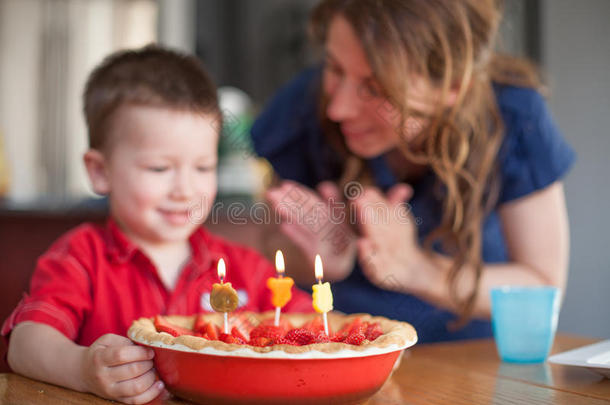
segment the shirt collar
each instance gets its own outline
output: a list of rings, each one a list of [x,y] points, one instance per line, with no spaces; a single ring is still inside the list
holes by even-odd
[[[202,272],[208,269],[211,263],[214,258],[209,249],[210,240],[210,236],[203,226],[199,226],[191,235],[189,238],[189,242],[191,247],[191,259],[195,265],[196,272]]]
[[[106,227],[108,239],[108,253],[112,259],[119,263],[125,263],[130,260],[138,249],[138,246],[129,239],[120,228],[114,219],[111,216],[107,221]]]

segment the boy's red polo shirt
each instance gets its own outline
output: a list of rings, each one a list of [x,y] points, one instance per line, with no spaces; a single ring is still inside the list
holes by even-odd
[[[272,309],[269,290],[266,286],[267,278],[276,274],[271,264],[254,250],[236,245],[211,234],[201,226],[189,238],[192,250],[191,260],[184,266],[173,291],[168,290],[161,281],[153,264],[123,233],[113,220],[109,220],[106,226],[84,224],[62,236],[39,260],[31,281],[30,289],[3,325],[1,333],[5,336],[20,322],[35,321],[50,325],[78,344],[89,345],[103,334],[113,333],[125,336],[132,321],[140,317],[151,317],[157,314],[191,314],[210,311],[209,296],[213,283],[217,282],[216,265],[219,258],[224,258],[227,265],[226,281],[231,282],[240,297],[240,310],[263,311]],[[311,297],[303,291],[293,288],[293,297],[284,310],[296,312],[312,312]]]

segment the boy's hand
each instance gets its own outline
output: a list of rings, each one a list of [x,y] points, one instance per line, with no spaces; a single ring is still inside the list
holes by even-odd
[[[164,385],[161,381],[157,381],[152,359],[155,355],[152,350],[133,344],[129,339],[115,334],[106,334],[97,339],[92,345],[85,350],[82,365],[83,378],[86,390],[104,398],[116,400],[130,404],[139,404],[149,402],[163,392]]]

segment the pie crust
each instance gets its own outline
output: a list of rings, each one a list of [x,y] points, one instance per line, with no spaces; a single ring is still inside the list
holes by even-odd
[[[336,312],[328,312],[329,329],[338,331],[342,326],[358,317],[364,322],[378,322],[384,334],[373,341],[366,340],[360,345],[354,345],[338,342],[320,343],[298,346],[283,344],[261,347],[239,344],[228,344],[221,341],[186,335],[176,337],[164,332],[157,332],[152,318],[141,318],[135,321],[128,331],[128,336],[133,340],[140,343],[186,351],[228,353],[238,351],[243,354],[245,349],[253,353],[263,354],[280,351],[289,354],[301,354],[311,352],[320,352],[328,354],[349,351],[356,355],[363,355],[368,352],[386,351],[386,349],[403,349],[416,343],[417,339],[416,331],[409,323],[391,320],[387,318],[365,314],[353,314],[347,315]],[[244,312],[229,316],[230,327],[239,322],[250,323],[252,328],[263,321],[274,318],[274,311],[264,313]],[[316,313],[307,314],[295,313],[281,314],[282,319],[287,319],[296,328],[321,315]],[[169,315],[164,317],[171,323],[186,328],[192,329],[196,316]],[[205,315],[206,321],[214,323],[219,326],[223,324],[222,314],[211,313]]]

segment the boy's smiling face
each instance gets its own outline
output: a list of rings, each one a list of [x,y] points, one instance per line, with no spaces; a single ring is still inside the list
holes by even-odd
[[[88,151],[85,160],[95,192],[109,195],[111,213],[129,237],[137,243],[159,245],[185,242],[190,235],[206,218],[209,213],[217,191],[217,160],[218,120],[211,114],[205,115],[189,111],[175,110],[161,107],[124,105],[115,112],[108,133],[109,147],[105,154],[95,151]],[[93,159],[102,159],[97,169],[89,162]]]

